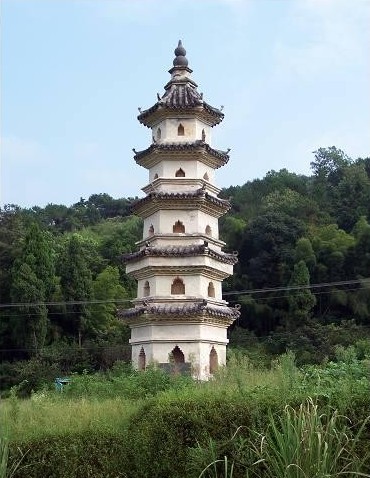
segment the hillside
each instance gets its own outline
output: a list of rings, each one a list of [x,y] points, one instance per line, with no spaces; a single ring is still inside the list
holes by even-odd
[[[222,191],[222,197],[231,197],[232,209],[220,222],[221,237],[227,244],[227,249],[237,251],[240,258],[234,276],[224,283],[225,298],[232,304],[241,304],[242,315],[235,330],[231,332],[231,344],[247,347],[262,354],[280,354],[288,348],[294,350],[300,363],[318,362],[334,355],[335,345],[350,345],[370,334],[370,158],[353,160],[336,147],[315,151],[311,176],[298,175],[285,170],[268,172],[264,178],[248,182],[242,186],[232,186]],[[95,194],[70,206],[50,204],[43,208],[23,209],[15,205],[7,205],[0,212],[0,346],[3,362],[1,376],[3,389],[26,375],[28,360],[39,361],[41,369],[53,376],[57,373],[108,368],[118,359],[127,359],[128,350],[120,346],[128,340],[129,332],[124,324],[118,322],[115,316],[117,305],[126,306],[135,295],[135,285],[126,275],[119,258],[122,253],[135,250],[135,243],[141,236],[142,221],[129,213],[132,198],[114,199],[106,194]]]

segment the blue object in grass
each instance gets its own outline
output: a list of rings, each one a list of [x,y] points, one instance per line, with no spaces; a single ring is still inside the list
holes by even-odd
[[[56,391],[61,392],[63,391],[64,386],[70,383],[70,379],[66,377],[61,378],[59,377],[55,379],[55,387]]]

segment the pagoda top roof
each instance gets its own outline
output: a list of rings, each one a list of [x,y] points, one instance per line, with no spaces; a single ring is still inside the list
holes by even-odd
[[[173,67],[168,71],[171,75],[171,80],[164,86],[165,92],[162,97],[157,93],[158,101],[151,107],[139,113],[138,118],[139,122],[149,127],[159,118],[157,116],[168,115],[168,112],[175,111],[177,115],[181,111],[196,111],[201,112],[204,119],[213,126],[219,123],[223,120],[224,116],[220,109],[211,106],[203,100],[203,94],[197,91],[197,85],[190,77],[192,71],[188,66],[188,61],[186,57],[186,52],[180,40],[178,46],[175,50],[175,58],[173,62]]]

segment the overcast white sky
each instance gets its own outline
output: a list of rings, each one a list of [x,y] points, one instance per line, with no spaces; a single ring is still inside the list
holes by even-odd
[[[132,148],[143,149],[150,145],[150,131],[137,122],[138,107],[147,108],[153,105],[168,80],[177,41],[182,38],[193,75],[206,101],[217,107],[224,105],[225,120],[213,132],[214,147],[221,149],[231,148],[231,162],[217,174],[218,186],[241,185],[251,179],[263,177],[269,170],[285,168],[293,172],[309,174],[313,151],[319,148],[335,145],[353,158],[370,156],[370,0],[2,0],[2,49],[1,204],[12,203],[27,207],[52,203],[69,205],[92,194],[105,192],[115,197],[143,195],[139,189],[147,183],[147,171],[134,163]]]

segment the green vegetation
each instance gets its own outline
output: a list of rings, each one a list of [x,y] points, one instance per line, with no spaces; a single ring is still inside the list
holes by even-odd
[[[369,412],[370,398],[370,359],[359,360],[352,349],[338,349],[337,361],[297,368],[291,353],[279,357],[267,367],[255,366],[248,357],[240,352],[231,354],[228,367],[220,370],[213,380],[207,383],[197,383],[185,377],[168,375],[154,368],[138,373],[118,364],[112,373],[75,376],[62,393],[46,390],[32,394],[31,399],[20,400],[14,392],[1,406],[0,417],[10,441],[10,465],[17,462],[21,453],[25,455],[14,477],[52,476],[61,478],[119,476],[131,478],[154,477],[198,478],[201,473],[206,477],[231,476],[235,478],[254,477],[338,477],[343,470],[353,477],[355,472],[370,473],[370,439]]]

